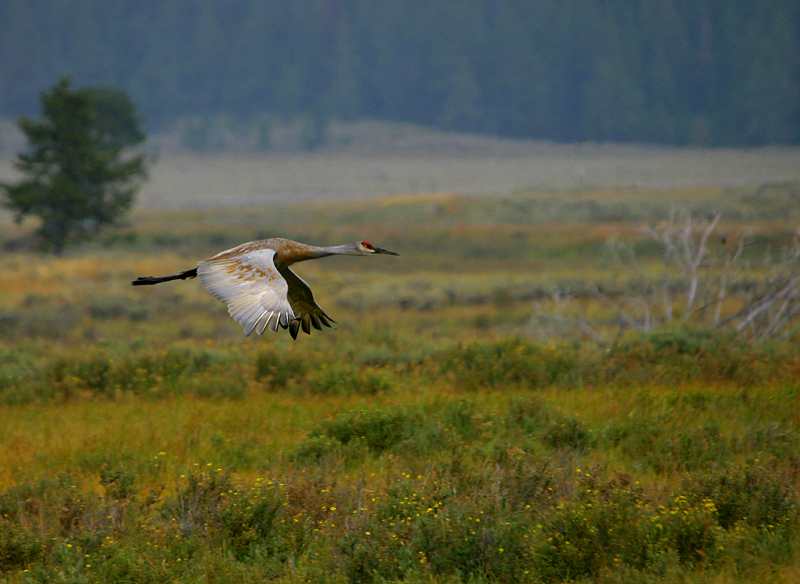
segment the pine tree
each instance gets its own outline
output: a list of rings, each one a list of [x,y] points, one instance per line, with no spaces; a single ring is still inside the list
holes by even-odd
[[[130,207],[140,182],[146,175],[143,155],[123,156],[123,151],[145,140],[134,106],[122,91],[111,87],[92,87],[72,91],[69,77],[63,77],[51,90],[41,95],[42,120],[23,118],[17,123],[29,141],[28,151],[19,154],[14,166],[25,177],[17,184],[0,184],[0,188],[5,194],[4,205],[15,212],[17,222],[29,215],[42,220],[38,232],[47,248],[59,255],[69,243],[95,235],[101,226],[115,223]]]

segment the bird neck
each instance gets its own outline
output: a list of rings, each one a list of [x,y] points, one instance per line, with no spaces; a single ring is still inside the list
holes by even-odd
[[[326,257],[334,255],[354,255],[354,250],[352,244],[324,247],[301,244],[295,244],[289,253],[282,259],[287,265],[301,261]]]
[[[314,247],[313,255],[312,258],[320,258],[335,255],[355,255],[355,250],[353,244],[347,244],[343,245],[322,247]]]

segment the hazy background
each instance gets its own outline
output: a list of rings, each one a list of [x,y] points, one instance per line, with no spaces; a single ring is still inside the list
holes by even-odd
[[[800,3],[792,0],[373,0],[173,0],[166,2],[119,0],[4,0],[0,5],[0,116],[13,118],[38,111],[37,95],[66,73],[78,84],[110,83],[124,88],[139,106],[152,131],[183,117],[196,118],[186,140],[197,149],[215,148],[210,121],[221,114],[256,131],[255,147],[268,148],[272,118],[307,117],[305,147],[312,148],[324,139],[321,131],[329,120],[375,119],[408,122],[445,129],[563,142],[626,141],[669,144],[728,145],[790,144],[800,142]]]
[[[3,0],[0,4],[0,178],[12,176],[11,159],[25,144],[12,122],[22,115],[39,116],[39,95],[66,73],[76,86],[113,83],[129,93],[144,119],[154,166],[138,201],[145,206],[230,205],[417,192],[504,193],[535,188],[580,188],[635,185],[658,188],[798,181],[800,172],[800,3],[788,0],[269,0],[172,0],[168,2],[117,0]]]

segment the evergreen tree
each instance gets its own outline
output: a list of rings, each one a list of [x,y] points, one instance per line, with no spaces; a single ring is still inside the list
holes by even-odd
[[[19,154],[14,166],[25,176],[18,184],[0,184],[5,194],[5,206],[14,211],[18,222],[28,215],[42,220],[38,232],[47,248],[59,255],[70,242],[95,235],[101,226],[114,223],[130,208],[140,181],[145,175],[144,158],[141,154],[127,157],[122,156],[125,150],[143,141],[144,137],[134,106],[122,91],[108,87],[94,87],[72,90],[69,77],[63,77],[51,90],[41,95],[42,120],[23,118],[17,123],[28,139],[30,149]]]

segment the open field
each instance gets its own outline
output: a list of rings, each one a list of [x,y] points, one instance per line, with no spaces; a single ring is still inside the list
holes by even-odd
[[[535,190],[554,191],[607,188],[636,188],[659,189],[748,186],[800,181],[800,147],[776,147],[746,150],[699,148],[695,149],[626,145],[563,145],[434,132],[410,125],[366,122],[343,125],[334,123],[329,132],[329,146],[316,152],[305,153],[283,147],[290,140],[277,141],[273,152],[259,153],[236,150],[237,142],[228,140],[226,154],[192,155],[183,150],[175,132],[152,136],[149,149],[160,153],[138,200],[141,208],[229,207],[374,198],[401,194],[446,193],[473,195],[506,195],[514,192]],[[7,124],[0,124],[0,144],[4,135],[7,145],[0,149],[0,181],[13,176],[10,160],[23,143]]]
[[[731,313],[756,292],[800,227],[800,187],[791,174],[767,172],[768,180],[698,181],[679,189],[677,173],[666,186],[609,184],[524,189],[525,182],[496,183],[501,195],[468,197],[451,192],[395,195],[342,165],[336,188],[346,200],[275,206],[237,207],[249,197],[243,186],[224,202],[214,197],[215,183],[180,192],[177,177],[158,179],[126,225],[58,259],[30,251],[29,226],[0,222],[0,396],[0,581],[7,582],[599,582],[800,582],[798,491],[800,484],[800,331],[795,323],[770,342],[756,344],[726,328],[714,330],[705,311],[688,324],[634,332],[613,307],[626,297],[643,298],[649,279],[671,277],[678,314],[685,283],[664,265],[664,253],[647,235],[678,205],[691,210],[699,223],[717,209],[724,215],[707,248],[714,257],[729,257],[739,240],[748,241],[723,310]],[[296,266],[338,328],[292,340],[286,332],[249,339],[195,280],[142,289],[128,285],[135,276],[174,273],[239,242],[275,235],[326,245],[364,239],[402,254],[396,257],[333,258]],[[319,166],[287,190],[329,199]],[[624,269],[611,253],[610,239],[634,249],[639,272]],[[204,176],[194,160],[186,168],[186,177]]]

